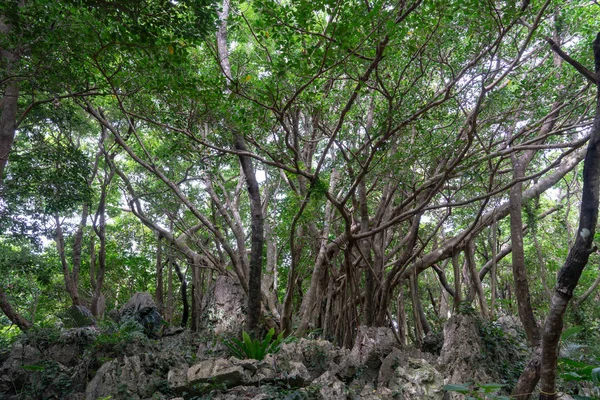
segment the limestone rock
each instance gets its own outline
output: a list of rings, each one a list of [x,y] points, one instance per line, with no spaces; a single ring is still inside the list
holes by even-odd
[[[445,383],[488,382],[493,381],[485,371],[485,366],[481,365],[481,361],[479,357],[482,348],[482,344],[477,325],[473,317],[466,315],[455,315],[448,320],[444,327],[444,343],[439,360],[439,364],[445,367],[444,373]]]
[[[519,337],[520,333],[524,332],[522,324],[518,317],[516,316],[505,315],[498,318],[496,322],[500,327],[504,333],[513,337]]]
[[[207,296],[203,299],[202,306],[201,326],[212,334],[219,335],[239,337],[244,329],[247,302],[246,296],[240,283],[234,278],[227,276],[219,276],[213,285],[209,288]]]
[[[397,367],[394,375],[389,384],[389,388],[400,398],[406,400],[415,400],[419,399],[428,400],[442,400],[444,396],[444,392],[442,388],[444,384],[442,376],[437,370],[424,359],[410,359],[406,368],[401,366]]]
[[[19,391],[27,381],[28,375],[27,371],[22,368],[22,366],[33,365],[40,360],[41,354],[39,350],[32,346],[18,342],[13,347],[9,355],[0,368],[0,393],[12,393],[16,390]]]
[[[96,323],[95,319],[90,310],[83,306],[78,305],[74,305],[69,308],[66,313],[68,321],[66,324],[76,328],[91,326],[95,325]]]
[[[327,371],[333,371],[335,374],[343,360],[347,356],[348,351],[340,348],[325,340],[311,340],[303,338],[295,342],[283,344],[279,352],[273,356],[269,355],[265,358],[267,360],[273,357],[273,363],[284,363],[287,361],[294,361],[304,364],[309,372],[311,380],[320,376]]]
[[[374,327],[360,326],[357,335],[354,345],[350,353],[349,357],[357,365],[362,365],[368,368],[378,369],[381,365],[382,361],[393,349],[399,346],[390,328],[382,327]]]
[[[313,381],[310,385],[314,385],[319,388],[318,393],[322,400],[346,400],[346,385],[333,374],[328,371]]]
[[[143,326],[147,335],[156,336],[162,327],[163,321],[158,311],[158,309],[151,295],[145,292],[138,292],[132,296],[132,298],[120,309],[120,321],[124,322],[127,320],[132,319]]]
[[[179,392],[184,390],[187,384],[187,373],[188,369],[186,365],[185,367],[177,367],[169,370],[167,376],[167,380],[169,384],[174,391],[179,393]]]
[[[229,388],[242,384],[246,375],[243,368],[239,365],[235,365],[229,360],[221,358],[216,358],[218,359],[207,360],[194,365],[188,369],[187,374],[188,383],[191,385],[199,383],[210,383],[218,385],[223,385]]]

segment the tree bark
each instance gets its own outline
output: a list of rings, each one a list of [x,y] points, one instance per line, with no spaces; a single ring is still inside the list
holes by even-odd
[[[162,315],[164,312],[164,287],[163,276],[162,253],[161,236],[157,233],[156,258],[156,282],[155,301],[157,305],[160,314]]]
[[[27,320],[14,310],[7,298],[2,287],[0,287],[0,308],[3,312],[9,319],[13,323],[19,327],[24,332],[28,330],[32,327],[32,323]]]
[[[590,255],[594,250],[593,242],[598,216],[600,177],[600,83],[600,34],[599,32],[593,44],[597,90],[596,113],[584,163],[583,176],[583,189],[578,230],[574,245],[570,250],[564,265],[559,271],[550,310],[547,317],[542,338],[542,353],[540,369],[540,400],[553,400],[557,398],[556,385],[556,371],[559,343],[563,325],[563,318],[569,302],[577,285],[582,272],[586,265]]]
[[[466,262],[471,282],[477,294],[480,305],[482,317],[485,319],[489,319],[489,314],[486,299],[476,266],[474,257],[475,253],[475,245],[474,241],[470,241],[465,250]]]
[[[531,304],[530,294],[527,273],[525,263],[525,259],[523,243],[522,200],[522,188],[523,184],[519,180],[523,178],[528,161],[518,157],[513,153],[512,157],[513,171],[513,180],[518,182],[510,189],[510,223],[512,250],[512,267],[519,314],[520,319],[523,325],[530,346],[537,346],[540,341],[540,331],[535,318]]]
[[[180,327],[186,327],[189,316],[189,304],[187,296],[187,282],[184,275],[181,270],[177,262],[172,262],[176,273],[180,281],[180,293],[182,301],[183,306],[182,317]]]
[[[249,281],[248,282],[248,301],[247,330],[258,335],[259,321],[262,314],[261,307],[261,285],[263,261],[264,229],[264,219],[258,182],[256,178],[255,171],[252,165],[252,160],[249,156],[240,154],[238,156],[246,181],[248,194],[250,202],[251,224],[251,243]],[[244,138],[239,133],[236,137],[236,149],[246,153],[247,151]]]
[[[17,113],[17,107],[19,92],[19,83],[15,80],[10,80],[4,92],[1,104],[2,104],[0,116],[0,183],[3,182],[4,171],[7,163],[9,154],[14,140],[17,124],[16,125]]]

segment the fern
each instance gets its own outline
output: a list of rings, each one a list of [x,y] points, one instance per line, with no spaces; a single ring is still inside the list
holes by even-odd
[[[228,339],[224,338],[221,338],[222,343],[228,348],[233,356],[240,359],[250,359],[263,360],[267,354],[278,352],[283,341],[283,331],[277,337],[273,338],[275,332],[274,328],[271,328],[266,335],[264,339],[260,340],[256,339],[252,340],[247,332],[242,332],[242,340],[235,338]]]

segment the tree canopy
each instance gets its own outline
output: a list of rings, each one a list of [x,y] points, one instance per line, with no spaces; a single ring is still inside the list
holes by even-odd
[[[599,256],[592,249],[597,217],[597,174],[590,165],[600,131],[597,88],[600,52],[595,60],[592,43],[600,29],[599,4],[587,1],[359,1],[251,0],[245,1],[11,0],[0,3],[0,233],[0,304],[7,318],[0,318],[0,334],[8,334],[12,323],[27,331],[34,324],[54,324],[70,304],[87,306],[98,319],[139,291],[151,291],[168,322],[199,328],[202,298],[218,274],[237,278],[248,298],[247,329],[257,334],[265,327],[300,336],[315,331],[340,345],[352,346],[358,325],[392,326],[400,343],[422,345],[424,338],[467,305],[488,321],[503,315],[519,315],[532,350],[541,347],[543,399],[555,398],[556,345],[563,325],[580,325],[593,332],[600,316],[597,300],[598,273],[583,261],[574,277],[569,266],[578,247],[596,264]],[[515,384],[515,394],[530,393],[540,377],[538,373]],[[565,306],[557,312],[558,296]]]

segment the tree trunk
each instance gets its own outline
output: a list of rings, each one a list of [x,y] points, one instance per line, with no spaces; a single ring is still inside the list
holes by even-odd
[[[108,172],[105,168],[104,175],[96,217],[99,221],[98,227],[93,224],[94,230],[100,241],[100,246],[98,256],[98,267],[96,275],[94,291],[91,303],[91,313],[97,318],[102,318],[105,310],[105,302],[102,290],[106,269],[106,204],[108,189],[114,175],[114,170],[108,166],[111,164],[107,161],[106,166],[111,169]],[[107,158],[109,157],[104,148],[103,139],[100,144]],[[104,129],[102,134],[105,135]]]
[[[452,255],[452,262],[454,277],[454,301],[453,310],[454,314],[458,313],[460,309],[460,304],[462,300],[461,278],[459,258],[460,252],[456,249]]]
[[[419,348],[421,348],[423,341],[423,329],[420,312],[419,311],[419,304],[420,302],[418,298],[418,285],[417,276],[411,275],[409,279],[410,289],[412,304],[413,316],[415,335],[415,345]]]
[[[14,310],[7,298],[2,287],[0,287],[0,308],[10,321],[19,327],[23,331],[27,331],[32,327],[32,323],[27,320]]]
[[[597,95],[596,113],[584,163],[583,178],[583,189],[580,213],[579,225],[574,245],[570,250],[564,265],[559,272],[549,313],[546,320],[542,341],[542,353],[540,369],[540,400],[553,400],[557,398],[556,387],[556,371],[559,343],[563,325],[563,318],[569,302],[577,285],[582,272],[586,265],[590,255],[595,250],[593,244],[598,215],[600,179],[600,34],[599,32],[593,44],[595,64]]]
[[[247,330],[257,335],[261,314],[261,286],[263,259],[264,229],[264,219],[258,182],[256,178],[255,171],[252,165],[252,160],[249,156],[240,154],[238,156],[246,181],[248,194],[250,202],[251,222],[251,240],[250,265],[248,288]],[[244,138],[239,133],[236,137],[236,149],[246,153],[247,151]]]
[[[156,282],[155,301],[157,305],[160,314],[163,315],[164,311],[164,287],[163,276],[162,253],[161,236],[157,233],[156,258]]]
[[[10,80],[6,88],[1,103],[2,104],[0,116],[0,183],[3,182],[4,171],[7,163],[9,154],[14,140],[16,129],[17,107],[19,92],[19,83],[15,80]]]
[[[172,262],[176,273],[181,283],[180,288],[180,293],[182,301],[183,307],[182,317],[180,327],[186,327],[189,316],[189,304],[187,296],[187,282],[184,275],[181,270],[179,266],[176,262]]]
[[[400,343],[404,346],[408,345],[407,340],[407,323],[404,296],[404,284],[398,285],[397,308],[397,312],[398,334],[400,339]]]
[[[465,250],[466,262],[471,282],[477,294],[480,305],[482,315],[484,319],[489,319],[489,314],[486,299],[476,266],[474,257],[475,253],[475,245],[474,241],[470,241]]]
[[[527,336],[528,340],[530,346],[537,346],[540,341],[540,331],[535,318],[531,304],[529,287],[525,261],[523,242],[522,203],[522,184],[519,180],[523,178],[525,174],[525,169],[528,162],[518,157],[513,153],[511,158],[513,166],[513,180],[519,182],[511,187],[510,194],[510,225],[512,249],[512,266],[519,316]]]

